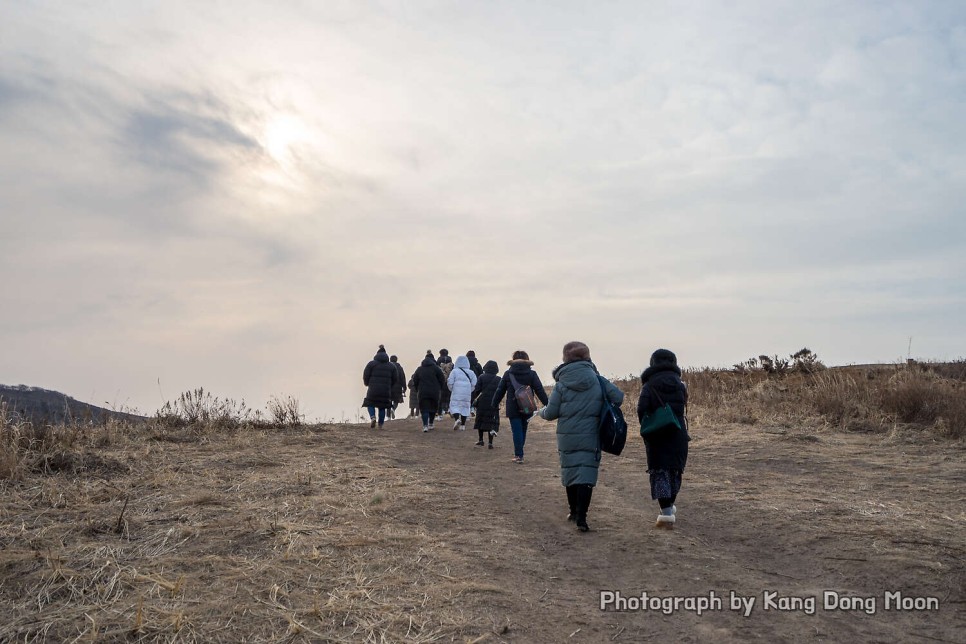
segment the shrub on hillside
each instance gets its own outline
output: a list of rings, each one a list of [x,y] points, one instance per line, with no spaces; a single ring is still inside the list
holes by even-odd
[[[805,347],[786,358],[779,357],[778,355],[770,356],[763,354],[733,365],[732,371],[741,374],[760,372],[781,376],[791,372],[810,374],[826,369],[825,365],[821,362],[817,354]]]
[[[276,426],[297,426],[301,425],[304,417],[300,410],[300,404],[298,399],[292,396],[287,396],[282,398],[273,395],[266,405],[272,423]]]
[[[244,401],[238,401],[216,397],[202,388],[185,392],[174,401],[166,402],[156,414],[156,418],[160,425],[170,427],[193,426],[199,428],[222,429],[232,429],[260,420],[260,414],[249,409]]]

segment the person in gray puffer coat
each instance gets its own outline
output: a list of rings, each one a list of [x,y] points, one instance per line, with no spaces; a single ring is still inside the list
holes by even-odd
[[[589,349],[585,343],[574,341],[563,346],[563,363],[552,372],[556,383],[550,395],[548,404],[539,414],[546,420],[557,420],[556,435],[561,468],[561,482],[566,489],[570,511],[567,519],[574,522],[583,533],[589,530],[586,520],[594,486],[597,482],[600,459],[599,430],[603,401],[602,383],[596,368],[591,361]],[[610,382],[604,379],[603,388],[609,400],[620,407],[625,394]]]

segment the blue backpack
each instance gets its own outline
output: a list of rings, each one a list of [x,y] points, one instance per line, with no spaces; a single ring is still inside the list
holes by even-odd
[[[605,386],[606,379],[598,375],[603,400],[599,426],[600,450],[619,456],[625,446],[627,435],[627,425],[620,407],[609,401]]]

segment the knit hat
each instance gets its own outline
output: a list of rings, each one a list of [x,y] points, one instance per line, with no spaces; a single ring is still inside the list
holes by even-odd
[[[677,366],[677,359],[675,354],[669,350],[665,349],[659,349],[654,351],[650,359],[650,366],[665,365],[670,365]]]

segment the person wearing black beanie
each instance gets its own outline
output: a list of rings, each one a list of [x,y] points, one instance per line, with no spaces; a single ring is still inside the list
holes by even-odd
[[[687,461],[689,436],[686,415],[686,408],[688,400],[688,388],[681,378],[682,372],[677,363],[676,354],[666,349],[657,349],[651,356],[648,367],[642,372],[641,379],[643,384],[637,407],[637,415],[641,421],[661,407],[668,405],[677,419],[681,429],[671,428],[644,437],[652,500],[658,500],[660,512],[655,524],[656,528],[673,529],[676,521],[676,510],[675,501],[681,487],[683,474]]]

